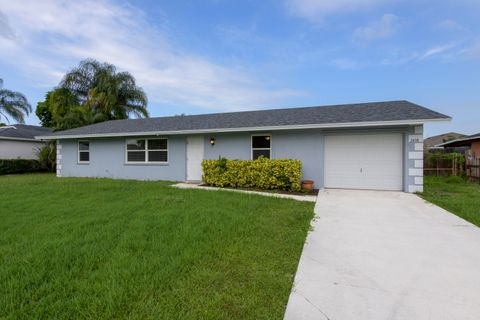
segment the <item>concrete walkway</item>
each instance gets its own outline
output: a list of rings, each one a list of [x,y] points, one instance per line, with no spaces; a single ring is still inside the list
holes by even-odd
[[[415,195],[406,193],[344,190],[327,190],[319,194],[315,209],[317,215],[303,251],[284,319],[366,319],[370,320],[381,319],[463,319],[480,319],[480,229],[438,207],[428,203]]]
[[[283,194],[281,193],[267,192],[253,191],[238,189],[220,188],[218,187],[202,186],[198,184],[190,183],[178,183],[172,186],[174,187],[184,189],[200,189],[204,190],[217,191],[221,190],[222,191],[243,193],[256,194],[264,196],[282,198],[293,199],[299,201],[315,202],[317,198],[316,196],[308,195]]]

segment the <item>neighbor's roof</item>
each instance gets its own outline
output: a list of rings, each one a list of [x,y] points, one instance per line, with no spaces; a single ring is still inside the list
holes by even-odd
[[[42,127],[30,125],[20,124],[13,125],[9,125],[0,127],[0,140],[32,140],[32,141],[36,140],[35,136],[52,134],[53,130],[49,128]]]
[[[418,124],[427,121],[450,120],[447,116],[407,101],[391,101],[389,102],[382,102],[326,106],[294,108],[209,114],[138,119],[116,120],[104,122],[68,130],[56,132],[50,136],[42,136],[37,138],[46,139],[56,139],[109,136],[180,134],[195,133],[273,130],[309,128],[324,128],[412,124]]]
[[[480,140],[480,133],[478,133],[471,135],[467,136],[457,139],[450,141],[437,145],[437,147],[444,147],[449,146],[447,147],[463,146],[468,145],[474,140]]]
[[[446,133],[430,137],[424,139],[424,144],[426,148],[434,148],[438,146],[440,144],[454,140],[465,137],[467,136],[464,134],[453,132],[448,132],[450,133]]]

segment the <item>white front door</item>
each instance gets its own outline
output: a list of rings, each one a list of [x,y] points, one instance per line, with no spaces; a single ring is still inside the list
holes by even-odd
[[[374,134],[370,135],[349,135],[325,136],[325,142],[324,183],[326,188],[372,189],[375,190],[402,190],[403,184],[403,140],[401,134]]]
[[[202,181],[202,170],[201,163],[203,159],[204,155],[204,136],[188,136],[187,139],[187,181]]]

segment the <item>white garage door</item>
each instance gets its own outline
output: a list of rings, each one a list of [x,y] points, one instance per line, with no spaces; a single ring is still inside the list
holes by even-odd
[[[325,136],[325,188],[333,188],[369,189],[378,190],[402,190],[403,182],[403,140],[401,134],[384,134],[380,135],[351,135]]]

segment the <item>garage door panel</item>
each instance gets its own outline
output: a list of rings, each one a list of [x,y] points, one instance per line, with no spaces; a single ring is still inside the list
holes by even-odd
[[[325,140],[325,187],[332,188],[371,189],[384,190],[402,190],[403,182],[403,140],[401,134],[385,134],[381,135],[349,135],[327,136]]]

